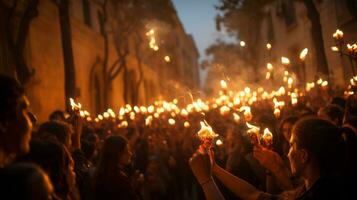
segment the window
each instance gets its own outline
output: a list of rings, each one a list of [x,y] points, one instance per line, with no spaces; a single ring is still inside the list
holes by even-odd
[[[91,15],[90,3],[89,0],[82,0],[83,10],[84,22],[87,26],[91,27],[92,26]]]

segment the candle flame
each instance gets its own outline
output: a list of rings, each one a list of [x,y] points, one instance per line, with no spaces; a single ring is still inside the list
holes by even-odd
[[[174,119],[170,118],[168,121],[170,125],[175,125],[176,121]]]
[[[172,59],[168,56],[165,56],[164,58],[165,62],[170,62],[171,60]]]
[[[268,50],[271,50],[272,46],[269,42],[268,44],[267,42],[266,47]]]
[[[152,123],[153,117],[151,115],[149,116],[145,119],[145,122],[146,126],[150,126]]]
[[[190,123],[186,121],[184,123],[184,127],[186,128],[190,127]]]
[[[336,40],[342,39],[344,34],[341,30],[337,29],[335,33],[333,34],[333,38],[338,39]]]
[[[220,84],[222,89],[227,89],[227,85],[226,81],[222,80],[221,79]]]
[[[218,136],[213,130],[211,126],[205,121],[202,121],[200,122],[201,128],[198,132],[198,136],[201,140],[206,139],[212,139]]]
[[[332,45],[331,50],[337,52],[339,51],[339,48],[335,46],[333,46]]]
[[[308,48],[306,48],[302,50],[299,57],[300,57],[301,60],[304,61],[306,57],[306,56],[308,53]]]
[[[282,64],[287,65],[289,65],[290,64],[290,60],[286,57],[281,57],[281,60]]]
[[[273,65],[271,63],[267,63],[267,66],[266,66],[269,71],[273,70]]]
[[[246,45],[245,41],[240,41],[240,45],[241,47],[245,47]]]
[[[234,113],[233,114],[233,115],[235,122],[239,123],[240,119],[240,116],[238,114]]]
[[[217,147],[218,146],[221,146],[223,143],[219,138],[216,142]]]

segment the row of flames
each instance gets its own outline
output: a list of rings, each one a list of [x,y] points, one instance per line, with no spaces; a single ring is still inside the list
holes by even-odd
[[[321,78],[313,82],[308,82],[304,88],[298,88],[292,84],[296,81],[286,69],[283,81],[287,83],[275,90],[267,90],[262,87],[254,88],[246,87],[242,90],[234,91],[229,88],[225,80],[220,80],[220,87],[221,89],[216,97],[205,100],[199,98],[188,104],[184,104],[176,99],[171,101],[159,100],[148,106],[135,106],[128,104],[121,107],[116,114],[110,107],[105,113],[99,114],[93,119],[89,112],[82,109],[82,105],[73,99],[69,99],[73,110],[77,112],[83,118],[92,123],[100,123],[107,120],[118,121],[117,128],[125,128],[139,116],[145,116],[145,127],[151,127],[154,121],[167,121],[168,126],[181,126],[187,129],[191,127],[189,119],[189,115],[196,113],[206,113],[212,110],[218,110],[221,115],[225,117],[231,117],[238,124],[245,123],[247,127],[247,132],[251,137],[253,143],[258,144],[262,143],[267,146],[271,146],[273,141],[273,133],[266,127],[261,135],[261,128],[251,124],[253,117],[251,110],[251,106],[256,103],[262,101],[269,102],[276,118],[280,118],[281,110],[288,105],[295,106],[298,104],[299,98],[306,96],[315,89],[322,90],[326,90],[328,86],[328,81]],[[212,140],[218,136],[207,122],[204,120],[200,122],[201,128],[197,135],[202,140]],[[353,88],[357,86],[357,75],[351,79],[348,87],[345,92],[346,95],[354,95]],[[300,54],[300,59],[304,60],[309,51],[306,47]],[[282,57],[281,61],[283,65],[288,66],[291,61],[286,57]],[[339,30],[334,34],[334,38],[341,38],[343,34]],[[272,64],[268,63],[267,68],[270,73],[273,69]],[[155,41],[153,38],[150,45],[155,49]],[[215,144],[219,145],[223,144],[222,140],[217,140]],[[150,31],[147,35],[152,37],[155,31]],[[183,119],[183,124],[178,124],[178,119]],[[267,44],[268,49],[272,48],[271,44]]]

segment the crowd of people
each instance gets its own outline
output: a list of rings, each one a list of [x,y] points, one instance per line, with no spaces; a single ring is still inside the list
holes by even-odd
[[[67,112],[59,110],[52,112],[47,122],[39,123],[29,110],[30,104],[22,87],[15,79],[0,74],[0,199],[71,199],[142,199],[146,200],[167,199],[327,199],[353,199],[354,195],[357,160],[357,97],[351,90],[348,95],[325,87],[316,87],[310,91],[299,95],[298,102],[291,103],[288,95],[278,97],[286,103],[276,113],[272,104],[272,98],[256,99],[248,103],[251,114],[244,110],[240,110],[242,102],[228,101],[230,93],[225,87],[220,95],[226,97],[227,102],[218,100],[207,104],[200,100],[182,110],[177,100],[170,103],[161,101],[150,107],[134,107],[126,105],[116,114],[109,110],[104,114],[91,118],[75,107]],[[259,127],[257,134],[261,135],[266,128],[272,133],[272,145],[266,145],[262,142],[253,142],[247,122]],[[208,146],[197,136],[202,121],[211,126],[218,135]]]

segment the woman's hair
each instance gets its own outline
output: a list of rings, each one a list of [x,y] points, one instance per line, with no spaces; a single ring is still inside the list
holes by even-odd
[[[15,118],[15,112],[17,104],[17,100],[23,95],[25,94],[24,89],[19,83],[19,82],[12,78],[5,75],[0,75],[0,121],[4,121]]]
[[[342,136],[340,129],[332,123],[326,120],[313,117],[309,117],[300,119],[295,125],[293,129],[293,133],[298,147],[306,150],[311,158],[318,166],[322,174],[334,174],[339,172],[343,168],[343,164],[341,164],[345,162],[345,143]]]
[[[102,147],[97,170],[99,172],[97,173],[109,172],[109,171],[118,167],[120,157],[123,153],[128,143],[127,139],[121,136],[117,135],[113,136],[110,136],[107,138],[105,140]]]
[[[68,151],[63,144],[57,143],[59,142],[50,141],[32,140],[30,143],[30,149],[31,149],[30,153],[24,156],[23,160],[33,162],[39,165],[48,173],[51,180],[54,186],[56,194],[61,197],[66,197],[70,192],[72,188],[69,188],[69,181],[67,177],[70,163],[71,156]]]
[[[71,126],[65,122],[64,122],[56,120],[54,121],[48,121],[41,124],[38,130],[37,135],[41,138],[52,138],[54,137],[59,142],[66,145],[66,141],[70,138]]]
[[[0,199],[37,199],[42,200],[47,199],[46,197],[52,194],[46,194],[49,192],[47,187],[45,183],[45,177],[44,179],[45,174],[42,169],[37,166],[33,164],[27,163],[17,163],[6,167],[0,170]]]
[[[320,109],[319,112],[321,112],[327,115],[332,121],[336,121],[338,126],[342,125],[342,123],[344,115],[344,111],[340,106],[332,104],[330,104]]]

